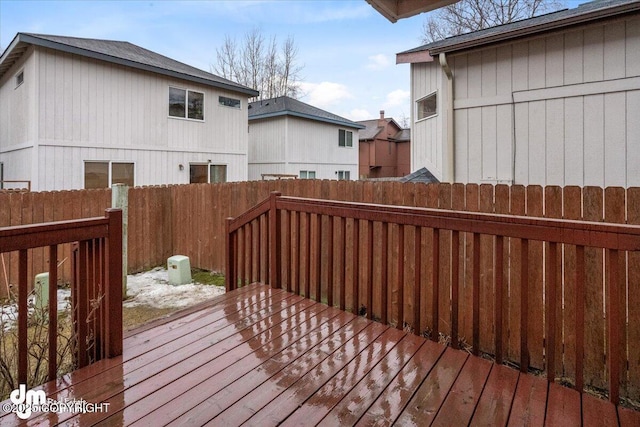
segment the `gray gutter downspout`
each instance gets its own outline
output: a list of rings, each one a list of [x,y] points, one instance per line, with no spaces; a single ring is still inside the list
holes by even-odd
[[[445,53],[441,52],[439,55],[439,61],[442,68],[447,77],[449,100],[447,107],[447,168],[446,181],[453,183],[455,179],[454,144],[454,98],[453,75],[451,70],[447,62]]]

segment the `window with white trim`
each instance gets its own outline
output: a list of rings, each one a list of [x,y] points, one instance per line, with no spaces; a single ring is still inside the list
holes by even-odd
[[[433,93],[416,101],[416,120],[420,120],[428,118],[437,115],[437,92],[433,92]]]
[[[169,87],[169,117],[186,118],[196,120],[204,120],[204,93],[179,88]]]
[[[337,171],[338,180],[350,180],[350,171],[349,171],[339,170],[341,171]]]
[[[316,171],[313,171],[301,170],[299,174],[300,178],[303,179],[315,179],[316,177]]]
[[[135,167],[134,163],[128,162],[96,161],[84,161],[84,189],[101,188],[109,188],[111,185],[120,183],[128,186],[133,187],[135,182]]]
[[[196,164],[190,164],[190,183],[221,183],[227,181],[227,165],[205,164],[207,163],[200,164],[194,163]]]
[[[339,147],[352,147],[353,145],[353,132],[342,129],[339,129]]]

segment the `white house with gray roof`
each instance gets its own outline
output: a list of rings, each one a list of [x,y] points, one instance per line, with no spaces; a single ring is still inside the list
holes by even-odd
[[[284,96],[250,103],[248,115],[249,123],[249,180],[258,180],[285,175],[306,179],[336,179],[353,180],[358,179],[359,139],[358,133],[364,126],[292,98]]]
[[[247,155],[248,147],[247,116],[248,98],[259,94],[254,90],[126,42],[19,33],[0,57],[0,181],[30,181],[32,190],[53,190],[104,187],[120,182],[135,186],[247,179]]]
[[[446,39],[397,54],[397,63],[411,63],[412,141],[412,171],[425,167],[441,181],[458,182],[595,186],[640,186],[640,21],[640,0],[602,0],[584,4],[578,7]]]

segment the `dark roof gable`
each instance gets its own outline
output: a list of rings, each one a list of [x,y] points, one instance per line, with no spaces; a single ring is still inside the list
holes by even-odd
[[[250,88],[172,59],[128,42],[38,34],[18,33],[10,45],[0,57],[0,78],[15,63],[24,52],[28,45],[35,45],[105,61],[143,70],[165,75],[206,85],[243,93],[249,96],[257,96],[258,92]]]
[[[357,129],[363,129],[364,126],[342,117],[286,96],[257,101],[250,103],[249,108],[248,117],[249,121],[259,119],[288,115],[313,120],[324,122]]]
[[[595,0],[571,9],[565,9],[547,14],[456,36],[451,37],[399,53],[398,56],[424,51],[428,51],[433,56],[443,52],[450,52],[510,39],[544,32],[597,20],[629,13],[638,13],[640,9],[640,0]]]

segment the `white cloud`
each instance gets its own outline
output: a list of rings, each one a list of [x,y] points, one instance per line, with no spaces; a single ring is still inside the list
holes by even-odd
[[[367,110],[361,109],[359,109],[355,108],[357,109],[352,109],[345,117],[353,121],[361,121],[370,119],[373,117]]]
[[[345,85],[339,83],[329,82],[314,83],[306,82],[301,82],[299,85],[301,90],[304,95],[301,100],[316,107],[323,109],[328,109],[328,108],[353,97]]]
[[[367,68],[372,70],[376,70],[388,67],[392,63],[387,56],[383,54],[376,54],[378,55],[368,56],[369,62],[366,67]]]
[[[397,89],[387,94],[385,105],[386,108],[398,106],[404,106],[409,104],[410,96],[410,92],[405,90]]]

